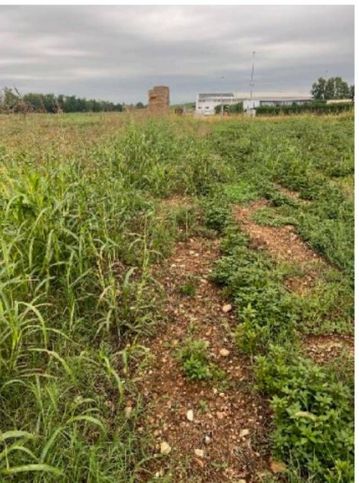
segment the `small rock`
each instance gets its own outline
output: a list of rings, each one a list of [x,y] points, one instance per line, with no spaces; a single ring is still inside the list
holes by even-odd
[[[192,411],[191,409],[187,411],[186,416],[188,421],[192,422],[194,420],[194,416],[193,409]]]
[[[128,418],[130,417],[131,413],[133,408],[130,406],[126,406],[124,412],[125,410],[125,417]]]
[[[244,429],[240,431],[240,437],[244,437],[248,436],[250,432],[249,429]]]
[[[282,473],[286,471],[286,466],[283,462],[279,461],[272,460],[270,464],[271,471],[274,473]]]
[[[196,456],[200,458],[204,458],[204,451],[201,449],[195,449],[194,452]]]
[[[231,311],[232,309],[232,305],[230,304],[226,304],[222,306],[222,311],[225,313],[227,313]]]
[[[168,455],[171,451],[172,448],[171,447],[167,442],[163,441],[160,445],[160,453],[166,455]]]
[[[209,444],[211,443],[212,439],[209,437],[211,436],[205,435],[204,439],[204,443],[208,445]]]
[[[221,348],[219,352],[222,357],[228,357],[230,353],[231,352],[227,349],[225,348]]]

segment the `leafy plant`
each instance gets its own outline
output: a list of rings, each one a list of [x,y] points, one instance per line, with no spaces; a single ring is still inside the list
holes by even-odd
[[[272,396],[272,403],[276,428],[273,436],[276,450],[280,456],[286,459],[291,458],[297,462],[302,470],[303,476],[321,478],[325,481],[338,481],[338,477],[345,481],[350,481],[354,478],[353,465],[354,452],[353,445],[353,416],[352,397],[348,388],[334,379],[331,373],[319,368],[309,361],[296,355],[287,347],[272,346],[268,355],[257,358],[256,366],[257,382],[260,388]]]
[[[192,277],[189,277],[186,282],[182,284],[179,288],[179,292],[184,296],[193,297],[196,293],[197,286],[197,282],[196,278]]]
[[[228,201],[225,196],[216,194],[212,197],[206,198],[202,203],[204,211],[204,222],[207,227],[221,233],[223,232],[229,221],[229,205]]]
[[[178,351],[177,354],[178,358],[182,365],[183,370],[186,376],[187,377],[192,380],[197,380],[222,379],[224,375],[223,373],[215,364],[210,361],[208,353],[208,342],[201,340],[196,340],[188,339]]]

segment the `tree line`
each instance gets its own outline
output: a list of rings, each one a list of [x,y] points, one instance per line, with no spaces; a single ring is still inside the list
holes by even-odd
[[[321,76],[317,81],[312,84],[311,94],[315,100],[319,100],[326,101],[324,100],[346,99],[350,99],[354,100],[354,85],[349,86],[347,82],[340,77],[332,77],[328,79],[325,79]]]
[[[282,105],[270,106],[266,105],[257,107],[256,110],[256,115],[284,115],[305,113],[322,114],[338,114],[343,112],[350,111],[353,109],[352,103],[343,103],[328,104],[324,101],[313,101],[301,105],[294,103],[290,105]]]
[[[13,113],[19,112],[24,113],[30,112],[51,113],[59,113],[63,112],[67,113],[82,112],[109,112],[113,111],[120,112],[124,110],[124,104],[92,99],[80,98],[74,95],[70,96],[49,94],[30,93],[21,95],[18,90],[5,87],[0,93],[0,112]]]

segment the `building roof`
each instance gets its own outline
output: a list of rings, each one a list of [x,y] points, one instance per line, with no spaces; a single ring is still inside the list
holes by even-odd
[[[199,92],[198,97],[202,99],[204,98],[213,97],[234,97],[234,94],[232,93],[222,93],[218,92],[220,93],[200,93]]]
[[[281,101],[300,100],[312,100],[312,97],[308,96],[279,96],[281,97],[275,96],[271,97],[267,96],[257,96],[259,97],[247,98],[244,100],[255,100],[262,101],[260,100],[267,101]]]

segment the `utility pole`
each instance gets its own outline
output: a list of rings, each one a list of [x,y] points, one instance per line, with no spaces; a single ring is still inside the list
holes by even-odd
[[[223,98],[222,85],[221,87],[221,115],[223,118],[224,112]],[[222,76],[221,78],[223,81],[224,77],[224,76]]]
[[[255,51],[253,51],[252,54],[252,67],[251,72],[250,87],[250,99],[252,99],[253,95],[254,85],[255,87],[254,78],[254,67]]]

